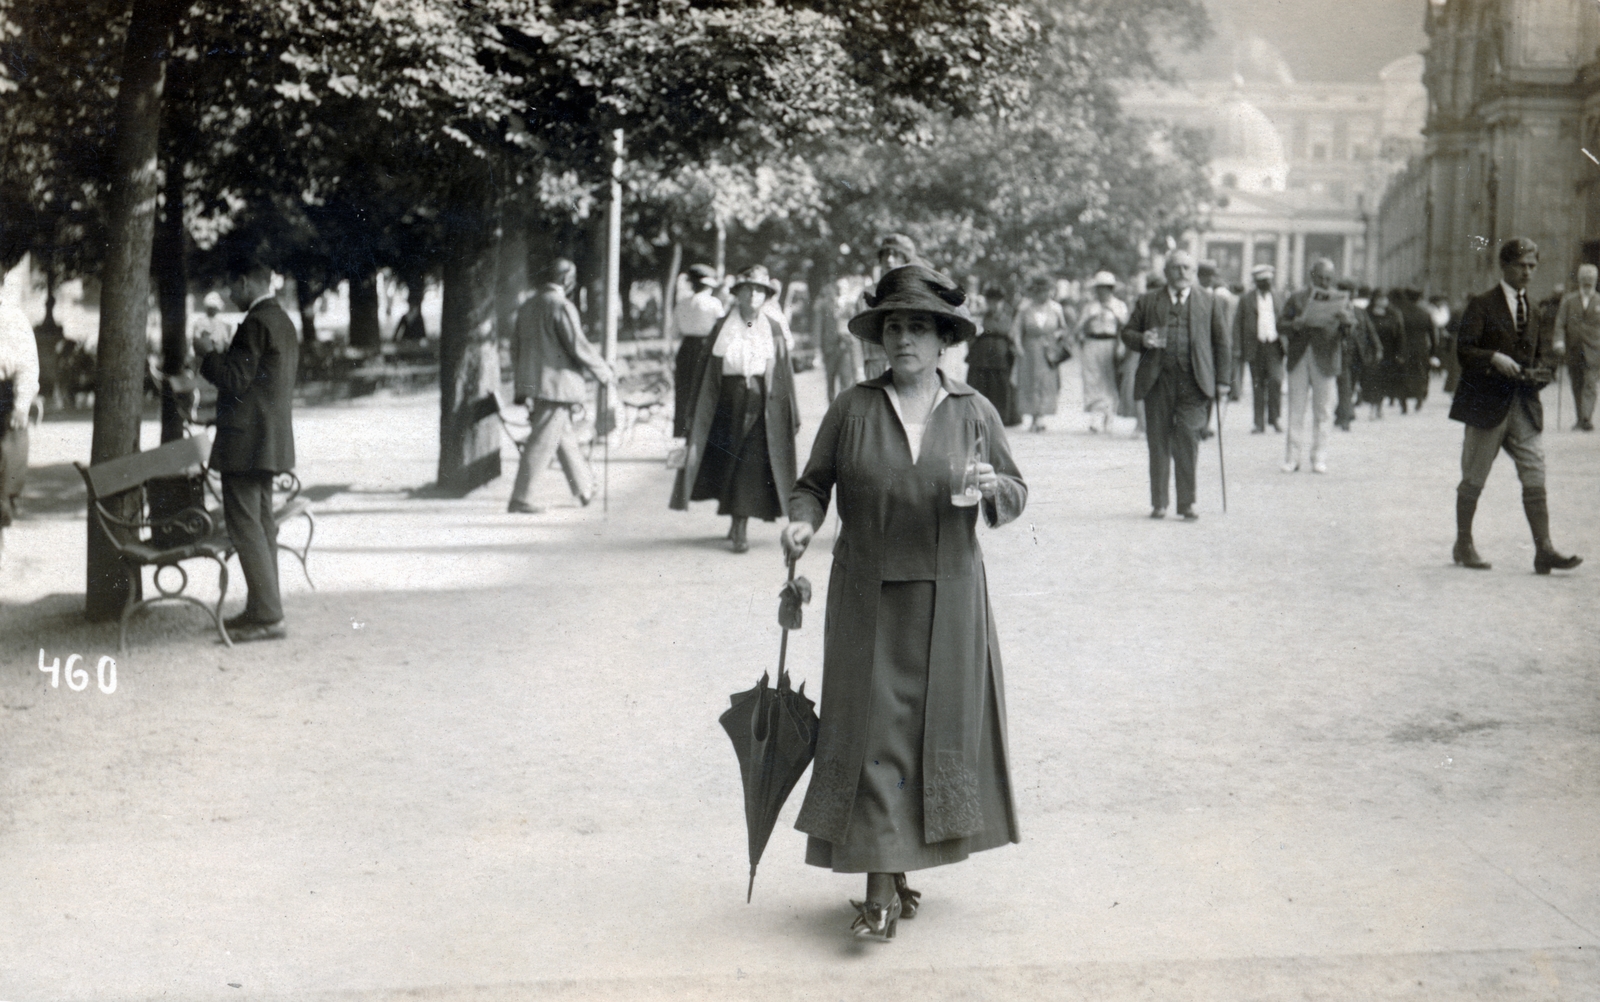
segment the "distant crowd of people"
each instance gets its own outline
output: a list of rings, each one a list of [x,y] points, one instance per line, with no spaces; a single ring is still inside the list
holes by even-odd
[[[1373,289],[1339,276],[1331,259],[1312,261],[1304,288],[1284,290],[1271,263],[1251,268],[1251,287],[1225,285],[1217,265],[1179,250],[1168,255],[1160,272],[1124,281],[1104,269],[1081,285],[1037,274],[1013,297],[995,285],[963,296],[962,311],[975,325],[966,347],[966,383],[992,403],[1003,427],[1045,432],[1059,410],[1061,363],[1077,357],[1089,432],[1105,435],[1119,418],[1130,418],[1149,452],[1151,517],[1195,520],[1195,470],[1199,443],[1214,434],[1219,401],[1241,402],[1249,386],[1253,434],[1285,433],[1282,472],[1329,473],[1332,430],[1349,430],[1364,405],[1371,421],[1383,418],[1386,405],[1405,415],[1422,409],[1438,371],[1446,393],[1456,396],[1473,350],[1461,332],[1470,310],[1453,311],[1445,299],[1414,288]],[[676,361],[678,403],[675,433],[685,444],[672,506],[713,499],[731,520],[728,539],[736,553],[748,550],[748,518],[775,519],[783,506],[776,501],[796,478],[791,434],[799,419],[787,367],[773,366],[795,348],[786,312],[773,307],[778,288],[759,267],[759,279],[737,277],[719,290],[714,271],[698,265],[689,272],[696,291],[677,306],[676,323],[683,337]],[[890,363],[880,343],[850,335],[851,320],[869,309],[882,278],[910,265],[925,266],[912,239],[895,233],[881,240],[874,273],[832,281],[816,291],[811,305],[830,402],[850,387],[879,378]],[[1593,265],[1578,270],[1578,289],[1538,304],[1529,329],[1550,334],[1571,371],[1578,429],[1590,430],[1600,372],[1600,302]],[[731,338],[736,314],[748,333],[758,315],[767,317],[772,330],[747,335],[763,346],[755,363],[729,366],[725,352],[746,357]],[[740,305],[727,307],[730,291]]]

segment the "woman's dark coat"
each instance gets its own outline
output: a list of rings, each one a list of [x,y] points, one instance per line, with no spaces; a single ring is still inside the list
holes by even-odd
[[[758,321],[768,324],[774,344],[774,361],[768,365],[764,380],[766,388],[765,417],[768,456],[779,502],[788,516],[788,499],[796,481],[797,465],[795,440],[800,420],[794,389],[793,370],[785,338],[776,323],[763,313]],[[691,398],[693,407],[688,427],[685,466],[678,471],[669,505],[672,509],[686,510],[704,457],[706,444],[717,409],[721,386],[721,358],[713,355],[711,349],[725,324],[740,317],[736,307],[719,321],[707,339],[708,346],[701,361]]]
[[[1381,403],[1385,398],[1396,399],[1403,396],[1403,375],[1401,363],[1406,337],[1406,326],[1402,315],[1392,304],[1384,315],[1368,312],[1383,351],[1382,359],[1375,367],[1374,379],[1370,388],[1364,383],[1362,389],[1362,400],[1368,403]]]
[[[993,698],[1005,748],[1005,717],[1001,659],[976,532],[979,507],[990,527],[1016,519],[1025,506],[1028,490],[1010,455],[1000,418],[992,403],[966,385],[944,376],[948,396],[931,413],[915,464],[903,428],[885,391],[891,372],[842,392],[821,423],[806,469],[789,499],[790,518],[821,527],[832,493],[837,490],[841,529],[834,548],[826,612],[821,719],[813,775],[795,827],[834,844],[845,840],[866,749],[879,599],[884,581],[932,580],[936,583],[922,754],[924,782],[924,838],[927,844],[975,835],[982,830],[978,768],[983,716]],[[950,455],[963,454],[981,435],[1000,480],[996,496],[970,508],[950,504]],[[1000,763],[1008,778],[1004,795],[1012,831],[1017,830],[1007,762]]]

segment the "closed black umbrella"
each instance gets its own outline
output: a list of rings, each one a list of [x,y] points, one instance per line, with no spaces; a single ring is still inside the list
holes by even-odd
[[[732,741],[739,762],[744,791],[750,868],[747,903],[751,900],[756,869],[784,802],[813,758],[819,724],[813,701],[804,696],[804,683],[794,691],[785,668],[788,632],[801,626],[800,605],[810,599],[810,582],[794,576],[794,563],[789,563],[789,578],[781,595],[779,618],[783,627],[777,683],[773,688],[765,671],[754,688],[730,696],[731,707],[718,719]]]

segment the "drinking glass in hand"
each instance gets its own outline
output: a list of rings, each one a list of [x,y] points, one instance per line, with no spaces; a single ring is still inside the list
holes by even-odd
[[[951,457],[950,464],[951,504],[958,507],[969,507],[977,505],[981,497],[981,491],[978,485],[978,467],[982,457],[981,440],[975,440],[970,448],[961,451]]]

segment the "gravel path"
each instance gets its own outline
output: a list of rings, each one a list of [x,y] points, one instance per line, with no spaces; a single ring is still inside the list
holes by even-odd
[[[1072,364],[1052,431],[1012,438],[1032,499],[1022,521],[982,536],[1006,666],[1013,764],[1024,842],[917,876],[926,907],[892,945],[855,943],[845,932],[859,881],[805,867],[791,802],[767,851],[748,907],[737,768],[715,716],[777,658],[776,594],[783,576],[774,526],[753,526],[751,554],[730,556],[710,507],[669,513],[660,432],[642,427],[614,451],[609,513],[577,507],[553,471],[538,488],[549,515],[505,515],[510,474],[462,501],[413,494],[433,477],[435,398],[380,398],[297,413],[301,473],[320,510],[311,591],[291,560],[283,565],[290,639],[224,650],[193,610],[159,611],[137,621],[115,694],[51,688],[37,657],[115,655],[115,628],[82,624],[83,509],[68,460],[87,454],[88,423],[52,422],[36,438],[29,518],[8,534],[0,607],[0,999],[833,999],[858,997],[1136,999],[1600,999],[1600,518],[1600,440],[1566,431],[1547,434],[1555,541],[1592,559],[1575,573],[1536,578],[1512,464],[1500,461],[1481,503],[1477,541],[1493,572],[1469,573],[1449,563],[1461,433],[1437,392],[1422,412],[1336,432],[1328,476],[1277,473],[1281,436],[1249,436],[1247,406],[1227,412],[1229,513],[1220,513],[1214,440],[1203,450],[1199,524],[1148,521],[1143,442],[1081,431]],[[789,652],[796,677],[817,688],[829,528],[801,566],[819,592]],[[819,374],[802,375],[802,456],[822,407]]]

